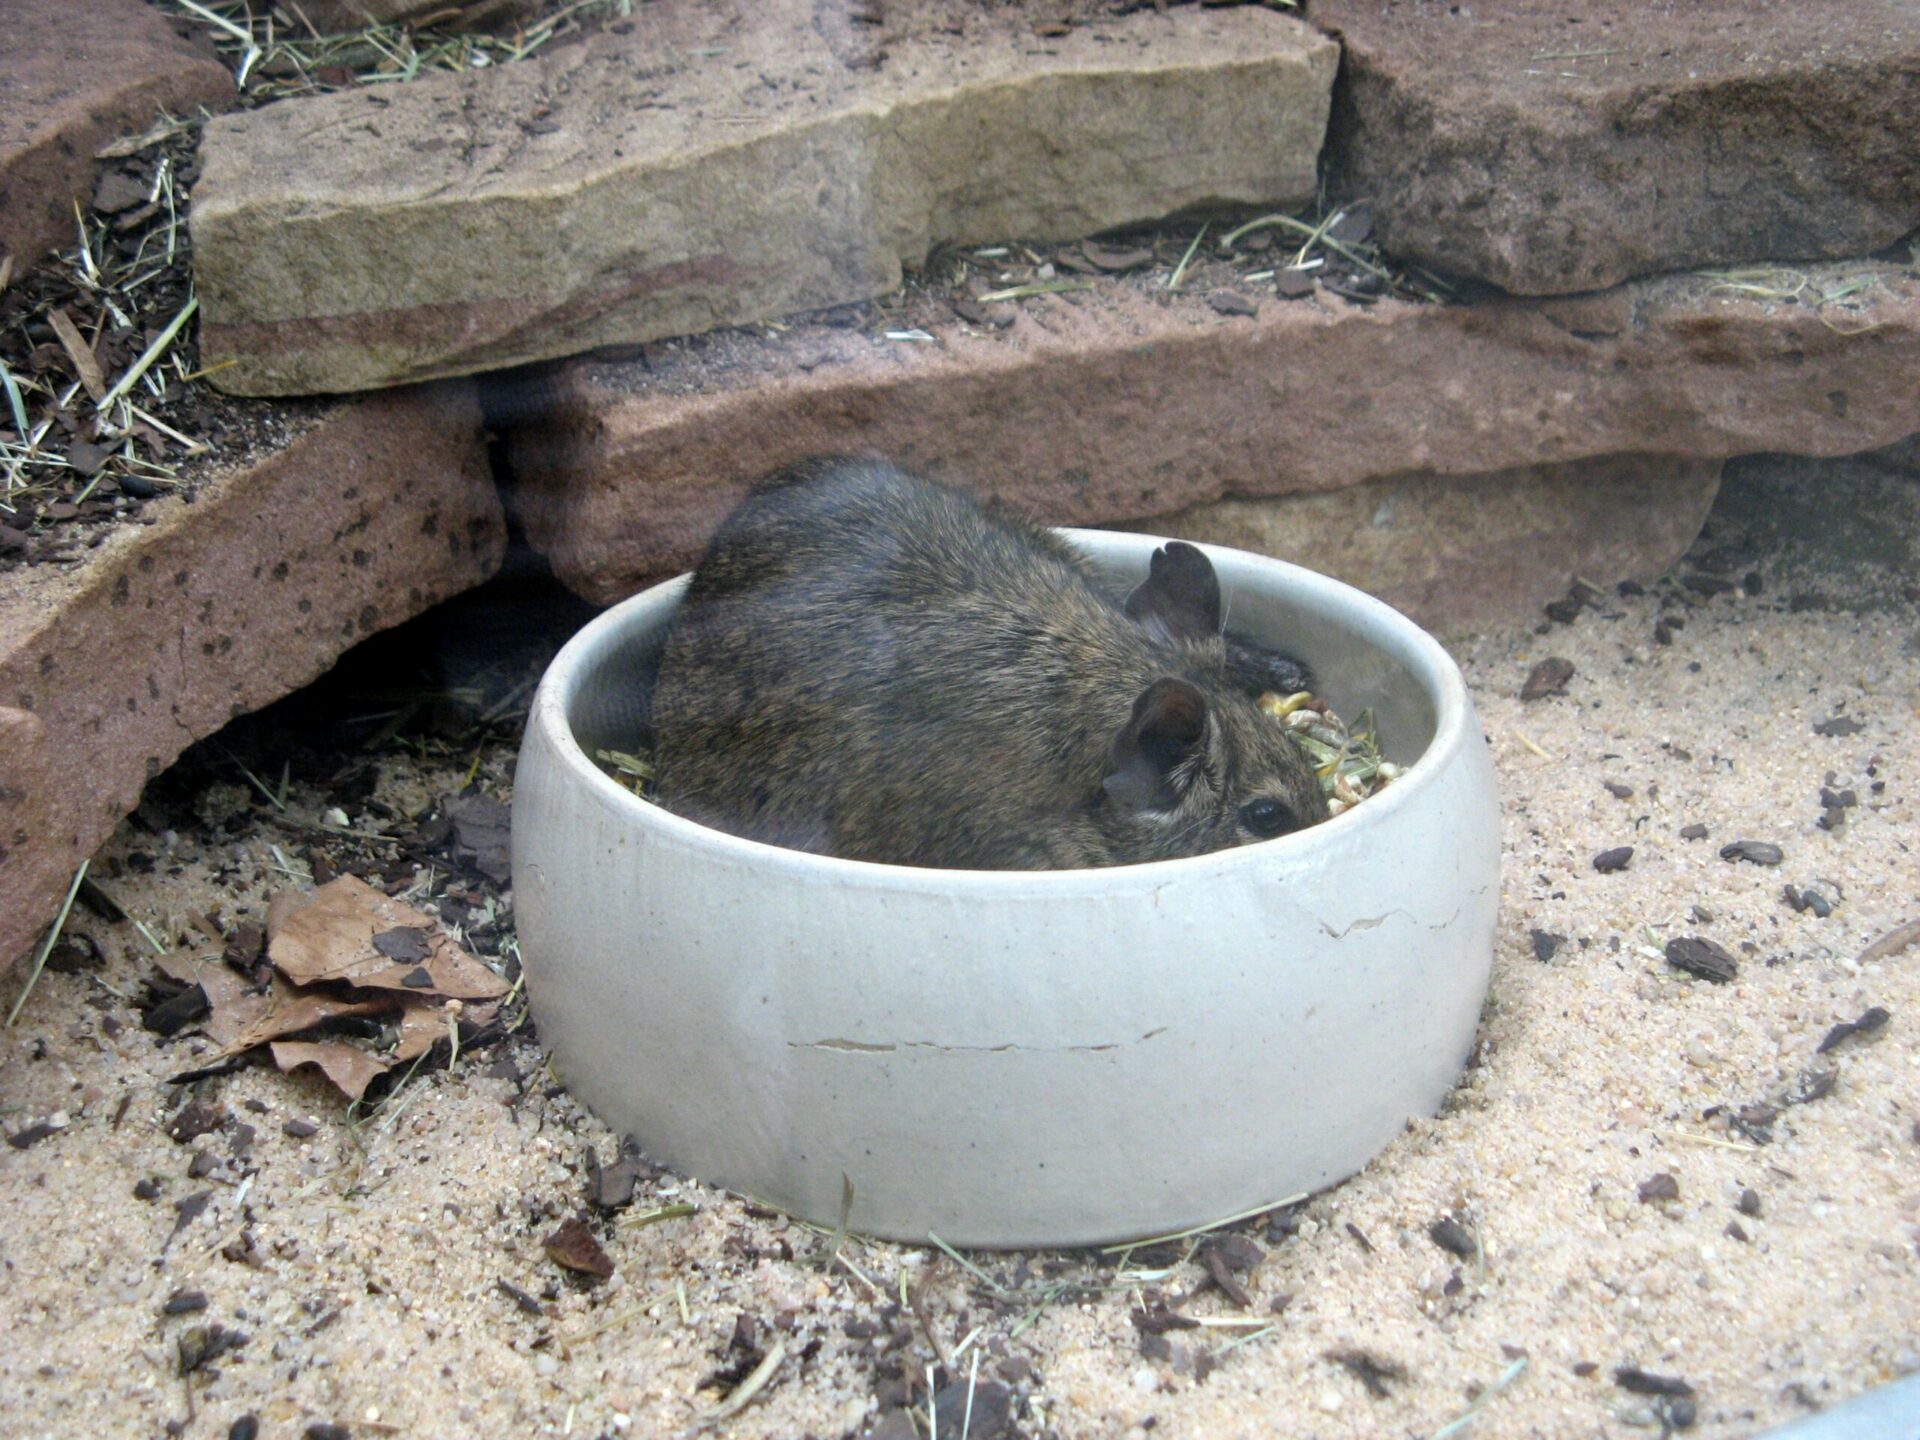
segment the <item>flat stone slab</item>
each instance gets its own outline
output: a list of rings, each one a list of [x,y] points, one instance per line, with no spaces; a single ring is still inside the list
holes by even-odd
[[[50,250],[77,243],[74,200],[86,201],[94,184],[97,151],[117,138],[145,131],[159,121],[163,111],[183,116],[201,107],[223,110],[236,93],[228,70],[206,49],[176,34],[162,13],[139,0],[0,0],[0,254],[11,255],[16,276]]]
[[[636,360],[579,359],[501,389],[496,425],[508,427],[515,509],[564,584],[602,604],[695,561],[717,521],[755,478],[811,454],[875,452],[1059,523],[1099,523],[1162,514],[1223,497],[1327,491],[1412,471],[1454,476],[1648,451],[1704,461],[1761,451],[1839,456],[1878,447],[1920,428],[1920,280],[1904,268],[1867,262],[1754,278],[1743,291],[1706,276],[1673,276],[1583,297],[1444,306],[1388,300],[1367,308],[1335,300],[1261,301],[1254,317],[1222,317],[1202,299],[1101,279],[1089,291],[1028,301],[1012,328],[987,335],[950,319],[921,344],[798,321],[775,339],[737,332],[648,349]],[[1787,302],[1787,289],[1804,281],[1806,296],[1847,293],[1827,306]]]
[[[208,125],[192,213],[203,355],[220,386],[245,394],[339,392],[494,368],[884,295],[937,243],[1085,235],[1206,201],[1288,204],[1312,195],[1338,47],[1297,20],[1261,8],[1153,10],[1091,20],[1058,37],[1037,35],[1027,9],[928,1],[887,5],[881,26],[802,0],[665,1],[636,8],[629,26],[519,65],[284,102]]]
[[[1631,277],[1712,265],[1870,254],[1920,226],[1920,7],[1907,0],[1857,0],[1841,5],[1784,4],[1769,0],[1622,6],[1597,0],[1476,0],[1470,6],[1385,0],[1313,0],[1312,18],[1345,45],[1340,93],[1328,137],[1329,171],[1344,194],[1373,200],[1380,240],[1391,252],[1524,294],[1566,293],[1603,287]]]
[[[72,571],[27,566],[0,573],[0,971],[31,947],[53,915],[75,870],[138,803],[143,786],[191,743],[314,679],[354,643],[490,576],[501,562],[505,525],[483,445],[478,407],[468,383],[456,382],[333,406],[276,453],[199,484],[193,499],[156,500],[141,513],[153,523],[120,527]]]
[[[1697,537],[1719,490],[1721,461],[1621,454],[1565,463],[1516,467],[1481,475],[1443,476],[1426,472],[1383,477],[1336,490],[1210,502],[1172,515],[1141,518],[1131,529],[1264,553],[1329,574],[1374,594],[1440,635],[1460,634],[1537,618],[1542,606],[1564,596],[1576,575],[1603,586],[1625,579],[1650,581],[1672,569]]]

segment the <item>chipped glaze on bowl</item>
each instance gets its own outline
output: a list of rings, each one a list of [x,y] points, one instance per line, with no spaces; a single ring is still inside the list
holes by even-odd
[[[1204,856],[1094,871],[984,872],[896,867],[792,852],[709,830],[635,797],[596,768],[590,751],[633,744],[640,686],[686,577],[647,590],[599,616],[562,649],[538,689],[521,751],[513,804],[515,908],[531,1006],[558,1074],[605,1122],[669,1166],[828,1227],[840,1223],[844,1181],[852,1182],[851,1229],[898,1240],[990,1247],[1082,1245],[1184,1230],[1331,1184],[1358,1170],[1414,1116],[1433,1113],[1458,1077],[1472,1043],[1491,965],[1500,858],[1497,796],[1487,747],[1457,667],[1433,639],[1388,606],[1331,579],[1261,556],[1204,546],[1220,573],[1235,631],[1305,658],[1340,715],[1374,708],[1386,756],[1409,768],[1390,788],[1346,814],[1293,836]],[[1104,569],[1134,584],[1160,540],[1141,535],[1064,531]]]

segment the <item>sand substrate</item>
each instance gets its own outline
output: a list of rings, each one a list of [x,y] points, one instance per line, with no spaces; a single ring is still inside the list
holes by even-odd
[[[1739,470],[1692,565],[1643,594],[1606,593],[1571,620],[1457,643],[1498,767],[1506,816],[1505,874],[1493,989],[1474,1063],[1442,1115],[1417,1119],[1363,1174],[1297,1208],[1232,1227],[1241,1309],[1186,1242],[1131,1256],[978,1256],[1001,1296],[939,1253],[848,1239],[836,1263],[830,1237],[670,1174],[647,1179],[617,1216],[587,1206],[584,1152],[612,1160],[618,1142],[544,1074],[537,1044],[515,1040],[404,1085],[378,1110],[355,1116],[317,1079],[259,1068],[174,1087],[205,1041],[155,1042],[132,1004],[148,970],[132,926],[77,919],[110,953],[98,972],[44,975],[0,1047],[4,1130],[40,1139],[0,1149],[0,1386],[11,1436],[225,1436],[248,1413],[264,1436],[659,1436],[686,1431],[770,1352],[785,1352],[763,1389],[712,1431],[746,1438],[915,1433],[899,1402],[915,1404],[925,1434],[927,1367],[947,1363],[976,1410],[941,1408],[942,1435],[1432,1437],[1504,1377],[1465,1432],[1476,1437],[1661,1434],[1661,1410],[1707,1436],[1744,1436],[1920,1367],[1920,947],[1861,964],[1868,943],[1920,912],[1915,795],[1920,776],[1920,611],[1913,584],[1920,486],[1876,466],[1780,463]],[[256,916],[287,877],[262,844],[210,855],[182,837],[151,875],[128,874],[115,893],[162,938],[183,934],[191,911]],[[561,1271],[541,1242],[585,1212],[617,1269],[601,1284]],[[1708,983],[1667,963],[1668,940],[1713,939],[1739,966],[1730,983]],[[461,780],[386,764],[378,793],[402,810]],[[247,1340],[182,1378],[181,1336],[217,1323]],[[226,1106],[226,1126],[180,1144],[164,1128],[190,1100]],[[1574,665],[1564,695],[1522,703],[1522,680],[1549,655]],[[1623,1388],[1623,1366],[1686,1382],[1692,1397]],[[1887,1020],[1816,1055],[1831,1030],[1876,1008]],[[482,788],[510,795],[509,749],[482,763]],[[1776,866],[1720,856],[1740,839],[1779,846]],[[1834,902],[1825,919],[1782,898],[1789,884]],[[1631,845],[1625,869],[1596,872],[1596,853]],[[1201,1325],[1166,1329],[1156,1298]],[[211,1197],[175,1234],[182,1199]],[[680,1201],[696,1213],[632,1224]],[[156,839],[123,831],[119,852]]]

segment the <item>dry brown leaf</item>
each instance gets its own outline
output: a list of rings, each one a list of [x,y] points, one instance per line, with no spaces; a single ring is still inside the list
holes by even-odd
[[[307,906],[270,913],[269,959],[294,983],[304,985],[334,981],[419,995],[485,1000],[503,997],[510,987],[488,968],[466,953],[427,916],[383,894],[354,876],[343,875],[316,890]],[[427,955],[421,962],[395,961],[375,946],[375,936],[413,927],[424,933]]]
[[[332,1083],[351,1099],[360,1100],[370,1084],[388,1071],[389,1066],[358,1047],[339,1041],[311,1042],[273,1041],[270,1048],[275,1064],[284,1072],[309,1064],[318,1067]]]
[[[300,1032],[326,1021],[344,1016],[389,1014],[395,1009],[395,1000],[386,997],[352,1000],[325,991],[301,991],[275,973],[266,992],[257,991],[216,956],[191,957],[173,954],[158,958],[156,966],[171,978],[185,984],[200,984],[212,1009],[198,1027],[219,1047],[223,1056],[236,1054],[271,1040]]]
[[[457,1014],[458,1018],[474,1028],[483,1028],[496,1017],[500,1007],[497,1002],[473,1004],[455,1001],[439,1003],[408,1003],[400,1021],[396,1048],[391,1058],[394,1063],[406,1063],[431,1049],[433,1045],[449,1037],[449,1016]],[[457,1012],[452,1008],[457,1004],[462,1008]]]

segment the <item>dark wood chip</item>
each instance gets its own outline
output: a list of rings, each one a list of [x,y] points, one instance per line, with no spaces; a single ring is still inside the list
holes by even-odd
[[[1536,663],[1531,669],[1520,691],[1521,701],[1532,701],[1564,693],[1566,686],[1576,672],[1573,663],[1561,657],[1548,657]]]
[[[1638,1198],[1641,1203],[1654,1203],[1679,1199],[1680,1192],[1679,1185],[1674,1176],[1667,1172],[1658,1172],[1638,1185]]]
[[[1145,1305],[1130,1309],[1130,1320],[1136,1329],[1146,1333],[1164,1333],[1168,1331],[1200,1328],[1197,1321],[1169,1307],[1164,1300],[1156,1297],[1147,1301]]]
[[[1231,290],[1216,290],[1209,295],[1208,304],[1216,313],[1226,316],[1254,317],[1258,314],[1258,306],[1254,300]]]
[[[136,1182],[133,1191],[135,1198],[145,1201],[150,1201],[157,1198],[161,1193],[162,1187],[159,1181],[152,1177],[146,1177]]]
[[[1451,1216],[1443,1216],[1430,1225],[1428,1232],[1430,1239],[1440,1248],[1463,1259],[1470,1258],[1475,1254],[1476,1246],[1472,1233],[1463,1225]]]
[[[1323,233],[1331,239],[1350,246],[1366,241],[1371,236],[1374,222],[1371,206],[1361,202],[1343,211]]]
[[[58,1129],[48,1122],[37,1122],[9,1135],[7,1141],[10,1147],[19,1150],[24,1150],[57,1133]]]
[[[166,1126],[166,1133],[178,1143],[187,1143],[220,1128],[226,1122],[227,1114],[224,1106],[204,1100],[195,1100],[178,1112]]]
[[[576,1216],[564,1222],[543,1241],[543,1248],[550,1259],[568,1270],[602,1280],[610,1278],[614,1272],[614,1265],[584,1219]]]
[[[1207,1246],[1203,1255],[1203,1266],[1211,1280],[1234,1305],[1244,1310],[1251,1307],[1251,1297],[1232,1273],[1217,1248]]]
[[[401,926],[376,933],[372,938],[372,945],[378,953],[399,963],[417,963],[429,958],[431,951],[428,935],[424,928],[417,926]]]
[[[253,1413],[247,1413],[237,1418],[229,1428],[227,1440],[257,1440],[259,1433],[259,1420]]]
[[[192,1223],[206,1208],[213,1196],[213,1190],[204,1190],[184,1197],[175,1203],[176,1222],[172,1233],[176,1235]]]
[[[294,1118],[285,1122],[282,1128],[284,1135],[298,1139],[310,1138],[319,1131],[318,1125],[306,1119]]]
[[[1287,299],[1298,299],[1311,295],[1317,286],[1315,271],[1311,269],[1288,267],[1278,271],[1273,279],[1277,295]]]
[[[314,1422],[307,1427],[303,1433],[303,1440],[351,1440],[351,1431],[347,1425],[331,1422]]]
[[[1810,1068],[1802,1073],[1790,1084],[1782,1098],[1786,1105],[1796,1105],[1810,1103],[1827,1097],[1833,1093],[1837,1083],[1837,1072],[1829,1069]]]
[[[1683,1378],[1665,1376],[1630,1366],[1622,1366],[1615,1369],[1614,1378],[1616,1385],[1633,1393],[1673,1397],[1692,1397],[1695,1389]]]
[[[1783,862],[1784,853],[1779,846],[1770,842],[1742,839],[1721,847],[1720,858],[1731,861],[1743,861],[1764,866],[1776,866]]]
[[[511,1300],[524,1314],[537,1317],[543,1313],[541,1303],[527,1292],[503,1278],[498,1278],[496,1282],[496,1289]]]
[[[1680,829],[1679,834],[1681,838],[1689,840],[1697,840],[1707,838],[1709,834],[1709,829],[1705,824],[1691,823]]]
[[[433,978],[425,967],[417,966],[412,970],[402,977],[400,981],[401,985],[408,988],[423,989],[433,988]]]
[[[1632,798],[1636,792],[1632,786],[1616,782],[1603,782],[1604,787],[1614,798],[1623,800]]]
[[[1027,1385],[1033,1383],[1036,1377],[1035,1368],[1028,1357],[1018,1354],[1011,1354],[1001,1359],[996,1366],[996,1370],[1002,1379],[1013,1385]]]
[[[1323,1357],[1348,1369],[1375,1399],[1389,1398],[1391,1392],[1387,1382],[1406,1379],[1406,1373],[1402,1367],[1390,1361],[1383,1360],[1359,1349],[1351,1348],[1325,1351]]]
[[[69,445],[66,457],[68,464],[83,477],[90,478],[99,472],[113,453],[113,448],[89,442],[76,440]]]
[[[1601,873],[1616,873],[1627,868],[1634,853],[1634,846],[1621,846],[1606,850],[1595,855],[1591,862],[1594,870]]]
[[[959,1437],[964,1429],[970,1440],[1009,1440],[1013,1435],[1013,1393],[1008,1386],[997,1381],[981,1380],[971,1383],[963,1376],[940,1388],[933,1397],[933,1434]]]
[[[219,1158],[206,1149],[195,1152],[189,1164],[187,1172],[189,1178],[200,1179],[210,1175],[220,1164]]]
[[[1883,1027],[1891,1016],[1884,1007],[1874,1006],[1865,1011],[1858,1019],[1837,1024],[1830,1029],[1817,1048],[1816,1054],[1826,1054],[1856,1035],[1874,1033]]]
[[[187,1376],[232,1350],[242,1347],[248,1343],[249,1337],[245,1332],[230,1330],[218,1322],[205,1326],[193,1326],[182,1332],[177,1339],[179,1373]]]
[[[1596,1362],[1587,1361],[1575,1362],[1570,1368],[1573,1374],[1578,1377],[1585,1378],[1592,1376],[1599,1368]]]
[[[1348,1221],[1344,1226],[1347,1232],[1361,1247],[1368,1254],[1374,1253],[1374,1247],[1368,1238],[1354,1222]]]
[[[1723,1233],[1734,1240],[1744,1243],[1750,1243],[1750,1235],[1737,1219],[1728,1223]]]
[[[1535,928],[1530,930],[1530,940],[1536,959],[1543,963],[1551,961],[1562,945],[1566,943],[1567,936]]]
[[[618,1158],[612,1163],[602,1167],[596,1153],[589,1148],[585,1157],[588,1202],[603,1210],[617,1210],[631,1204],[638,1181],[655,1179],[660,1173],[659,1167],[644,1158],[630,1141],[624,1143]]]
[[[1265,1259],[1266,1251],[1250,1237],[1235,1232],[1224,1232],[1212,1235],[1207,1242],[1208,1251],[1218,1254],[1229,1270],[1236,1274],[1250,1274]]]
[[[203,987],[196,984],[185,987],[145,1012],[142,1022],[144,1028],[150,1032],[165,1037],[171,1037],[189,1025],[210,1013],[211,1005]]]
[[[1739,969],[1735,957],[1718,943],[1701,936],[1687,936],[1670,940],[1664,948],[1666,959],[1674,967],[1713,983],[1727,983],[1736,978]]]
[[[489,795],[468,795],[449,800],[445,807],[452,823],[453,854],[456,860],[498,885],[507,885],[511,880],[510,813],[507,805]]]
[[[1576,618],[1584,607],[1580,601],[1571,597],[1565,597],[1544,605],[1544,611],[1550,621],[1559,624],[1569,624]]]
[[[1835,716],[1814,724],[1812,728],[1815,734],[1828,737],[1844,737],[1858,734],[1866,728],[1863,722],[1851,716]]]
[[[1761,1213],[1761,1199],[1757,1192],[1751,1188],[1743,1188],[1736,1202],[1736,1208],[1740,1214],[1756,1219]]]
[[[188,1289],[174,1291],[163,1303],[162,1314],[171,1316],[202,1311],[208,1309],[209,1299],[203,1291]]]

